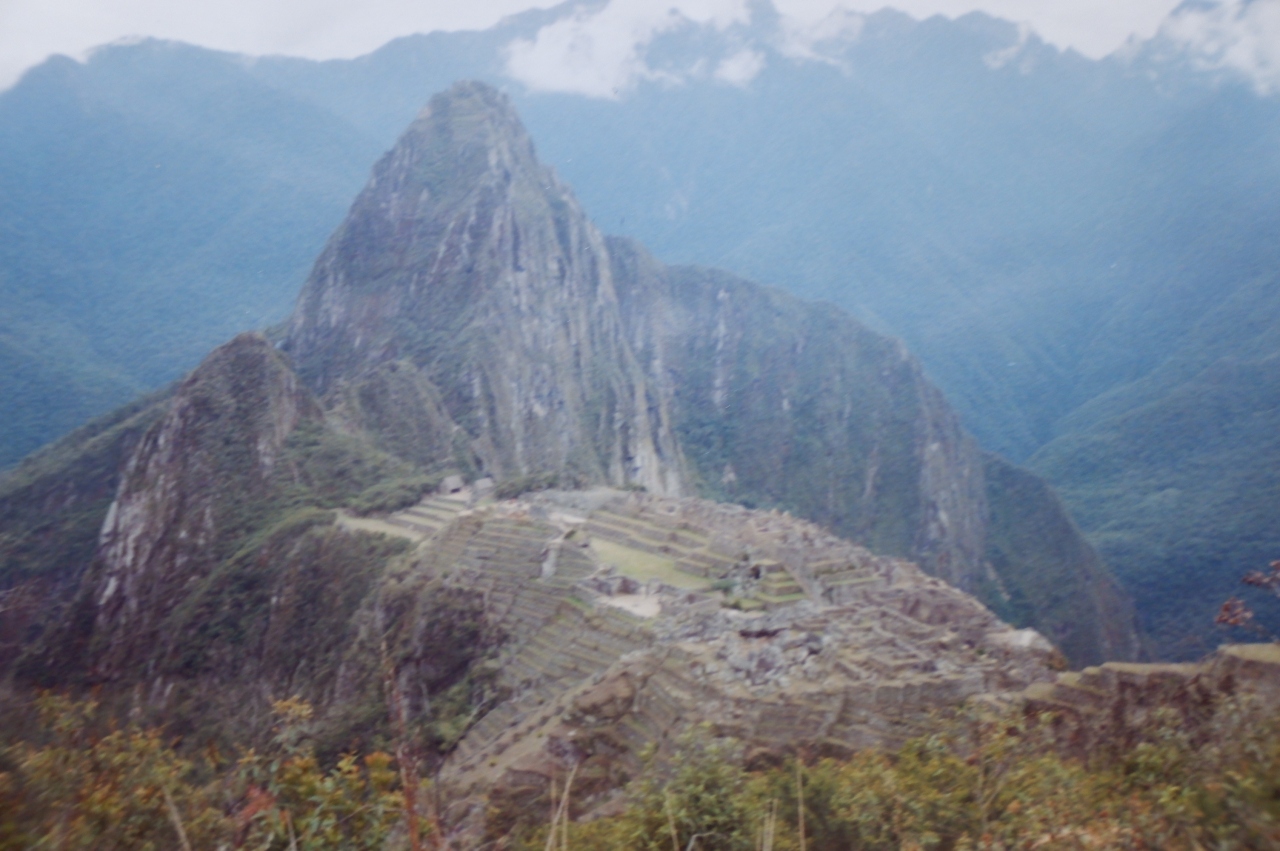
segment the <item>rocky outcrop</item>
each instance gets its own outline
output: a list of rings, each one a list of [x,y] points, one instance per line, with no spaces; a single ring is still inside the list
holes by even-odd
[[[1270,715],[1280,695],[1280,645],[1269,643],[1225,645],[1198,663],[1135,664],[1114,662],[1060,674],[1056,681],[1033,684],[1020,698],[1029,713],[1051,713],[1059,744],[1064,750],[1082,756],[1105,748],[1128,749],[1165,728],[1177,729],[1194,743],[1212,742],[1214,719],[1229,702],[1234,713]]]
[[[322,417],[320,409],[281,356],[259,335],[245,334],[218,349],[178,388],[165,416],[149,430],[131,456],[101,531],[93,588],[93,669],[98,677],[110,677],[143,660],[155,659],[158,628],[168,615],[218,563],[230,556],[258,526],[262,504],[271,496],[272,478],[288,437],[303,419]]]
[[[94,559],[103,522],[119,486],[122,470],[146,432],[163,413],[163,399],[145,398],[87,425],[26,460],[22,465],[0,477],[0,678],[5,678],[26,649],[45,641],[67,614],[66,610]],[[44,670],[41,680],[60,681],[57,671]]]

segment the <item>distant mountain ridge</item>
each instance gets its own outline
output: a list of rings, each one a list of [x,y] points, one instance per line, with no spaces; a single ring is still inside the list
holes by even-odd
[[[1246,527],[1224,523],[1220,499],[1186,508],[1213,557],[1172,568],[1152,530],[1165,521],[1147,509],[1178,473],[1166,469],[1117,499],[1083,464],[1058,461],[1086,433],[1119,429],[1112,417],[1156,400],[1221,357],[1263,362],[1275,352],[1276,303],[1267,296],[1275,271],[1278,102],[1223,74],[1204,74],[1155,48],[1098,62],[1055,50],[986,15],[918,21],[890,11],[866,17],[858,37],[823,43],[823,62],[796,61],[770,46],[767,15],[748,34],[768,59],[761,74],[742,88],[691,75],[678,88],[643,83],[616,102],[524,92],[504,73],[504,46],[555,19],[555,10],[517,18],[486,32],[407,37],[359,60],[320,63],[271,57],[253,60],[157,42],[103,49],[85,65],[53,60],[1,97],[0,218],[17,224],[0,247],[5,257],[4,398],[20,399],[23,416],[0,423],[10,464],[36,445],[137,392],[174,378],[232,332],[284,318],[297,285],[374,158],[412,117],[426,95],[465,75],[508,86],[541,148],[604,230],[638,237],[665,262],[708,264],[831,300],[876,329],[902,337],[984,446],[1051,476],[1104,553],[1139,596],[1139,609],[1160,614],[1163,652],[1193,655],[1213,643],[1212,608],[1260,554],[1280,547],[1276,516],[1239,508],[1266,500],[1275,483],[1250,476],[1230,513],[1252,517]],[[682,29],[653,44],[653,61],[680,63],[707,47],[703,32]],[[100,231],[95,210],[125,210]],[[1103,519],[1092,507],[1106,503],[1117,513]],[[1169,570],[1184,591],[1166,593]]]

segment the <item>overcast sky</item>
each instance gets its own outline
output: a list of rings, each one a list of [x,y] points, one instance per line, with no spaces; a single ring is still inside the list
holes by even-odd
[[[556,5],[550,0],[331,0],[120,0],[0,0],[0,87],[7,87],[27,68],[58,52],[82,58],[91,47],[128,37],[153,36],[251,54],[278,53],[316,58],[349,57],[369,52],[394,37],[419,32],[487,27],[509,14],[531,7]],[[775,0],[775,5],[801,29],[829,20],[834,6],[867,12],[889,4],[920,18],[939,13],[954,16],[976,9],[1030,25],[1042,38],[1060,47],[1071,47],[1094,58],[1117,50],[1129,37],[1149,38],[1180,0]],[[594,48],[614,65],[665,26],[669,9],[677,8],[683,18],[721,27],[746,15],[747,0],[610,0],[608,8],[591,16],[599,42]],[[1205,32],[1230,42],[1220,46],[1223,53],[1253,61],[1259,52],[1271,60],[1280,47],[1279,28],[1241,45],[1235,35],[1222,36],[1222,27],[1234,26],[1240,12],[1228,12],[1187,23],[1183,30],[1198,38]],[[1231,0],[1229,6],[1253,8],[1253,17],[1280,23],[1280,0]],[[749,79],[754,58],[743,53],[723,73]]]

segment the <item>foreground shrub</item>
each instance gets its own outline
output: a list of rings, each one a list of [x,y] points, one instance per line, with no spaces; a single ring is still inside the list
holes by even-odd
[[[1089,849],[1280,849],[1280,727],[1273,709],[1230,698],[1219,705],[1209,727],[1190,731],[1175,711],[1156,711],[1131,745],[1080,759],[1065,756],[1057,749],[1052,716],[961,714],[893,751],[866,750],[846,759],[795,760],[748,775],[731,745],[708,738],[706,731],[685,737],[665,760],[654,760],[629,791],[625,812],[568,828],[553,847],[587,851],[619,849],[690,851],[823,851]],[[525,846],[545,849],[546,830]]]
[[[4,750],[5,773],[0,776],[0,784],[8,798],[0,813],[0,834],[11,848],[41,848],[149,851],[153,849],[212,848],[231,839],[231,825],[220,810],[216,786],[199,780],[208,776],[207,767],[179,756],[157,730],[99,728],[98,707],[93,701],[80,703],[48,693],[37,700],[42,732],[41,741],[10,746]]]
[[[156,729],[116,728],[100,717],[97,704],[46,693],[37,700],[41,723],[39,739],[7,746],[0,757],[0,848],[92,849],[96,851],[164,851],[244,847],[266,851],[380,850],[403,815],[403,799],[396,787],[397,773],[390,755],[344,756],[328,771],[319,764],[306,736],[311,707],[295,698],[274,704],[280,723],[273,743],[263,755],[251,749],[232,766],[218,765],[214,754],[194,761],[183,756]]]

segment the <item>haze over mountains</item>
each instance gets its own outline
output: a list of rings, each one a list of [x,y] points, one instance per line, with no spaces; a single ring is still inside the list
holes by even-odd
[[[1200,73],[1165,41],[1099,63],[1055,51],[1007,24],[981,16],[918,22],[890,11],[867,17],[798,58],[773,36],[767,11],[738,29],[677,28],[649,44],[649,66],[667,74],[608,100],[527,91],[509,79],[505,48],[561,14],[554,11],[520,17],[488,32],[410,37],[350,63],[243,58],[154,41],[104,49],[84,65],[54,58],[0,97],[0,246],[5,304],[0,392],[17,414],[0,424],[5,463],[135,394],[173,379],[234,331],[278,321],[368,169],[431,93],[464,76],[507,85],[540,150],[604,230],[639,238],[663,261],[712,265],[839,304],[876,328],[904,338],[983,446],[1047,474],[1131,591],[1162,655],[1197,655],[1207,646],[1213,610],[1242,574],[1280,551],[1280,519],[1276,516],[1274,360],[1280,312],[1276,227],[1280,222],[1280,100],[1228,75]],[[762,59],[754,77],[725,63],[749,49]]]
[[[199,636],[229,652],[268,652],[248,640],[276,621],[252,600],[317,529],[341,542],[349,529],[324,509],[400,508],[415,502],[433,478],[459,473],[515,491],[556,486],[637,488],[669,498],[699,493],[756,506],[785,506],[885,555],[906,557],[1003,614],[1042,631],[1076,664],[1142,655],[1131,605],[1042,481],[979,449],[902,343],[873,333],[841,313],[711,269],[666,267],[629,239],[606,239],[586,218],[569,188],[541,163],[508,98],[482,83],[464,82],[437,96],[384,157],[321,254],[276,345],[250,332],[217,348],[176,388],[85,427],[19,466],[0,489],[0,553],[6,597],[0,628],[20,680],[51,685],[174,681],[201,690],[210,671],[182,660],[218,656]],[[809,554],[811,531],[773,560],[789,566],[776,605],[857,600],[861,578]],[[766,563],[746,545],[725,539],[696,589]],[[345,605],[376,599],[385,552],[363,565],[346,544],[334,542],[358,587]],[[360,632],[348,608],[333,628]],[[218,677],[241,675],[215,664]]]
[[[1082,690],[1053,685],[1053,670],[1143,652],[1131,605],[1042,480],[980,449],[901,342],[872,332],[841,311],[705,267],[665,266],[632,239],[604,237],[536,151],[506,95],[470,80],[437,95],[383,157],[314,265],[287,323],[268,336],[247,331],[216,348],[176,386],[105,416],[31,457],[0,482],[0,727],[18,729],[28,694],[91,690],[107,711],[159,726],[197,747],[237,750],[268,737],[280,693],[307,707],[307,737],[322,760],[398,736],[397,759],[432,773],[432,833],[465,848],[540,822],[544,808],[523,804],[572,763],[583,768],[576,798],[594,809],[614,801],[652,753],[704,723],[766,755],[809,749],[842,755],[927,734],[935,716],[971,697],[984,702],[1066,701]],[[1011,613],[1036,629],[1014,629],[995,613]]]

